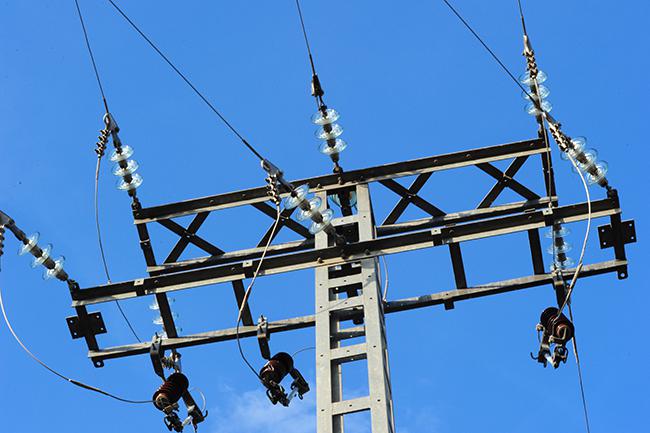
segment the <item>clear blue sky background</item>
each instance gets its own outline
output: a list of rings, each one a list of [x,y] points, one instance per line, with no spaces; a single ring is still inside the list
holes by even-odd
[[[647,433],[648,387],[646,331],[648,296],[647,164],[648,24],[648,1],[609,2],[548,0],[524,3],[541,68],[547,72],[556,114],[570,135],[586,135],[611,167],[610,180],[620,191],[625,218],[636,218],[639,243],[630,247],[630,279],[619,283],[612,274],[581,281],[575,293],[574,306],[593,433]],[[520,93],[440,1],[397,2],[379,1],[304,1],[304,10],[328,103],[342,113],[348,147],[342,165],[355,168],[535,137],[536,125],[524,112]],[[103,111],[72,0],[14,1],[0,1],[0,205],[27,232],[37,231],[68,259],[67,270],[85,287],[105,282],[95,239],[92,200],[95,161],[94,144]],[[534,327],[541,311],[555,301],[550,286],[458,304],[453,312],[437,307],[387,318],[397,425],[399,433],[504,433],[579,432],[584,430],[574,356],[558,370],[544,369],[529,358],[537,343]],[[308,93],[310,73],[293,1],[143,1],[119,3],[251,141],[295,179],[330,171],[330,162],[317,152],[310,117],[315,105]],[[139,191],[145,206],[261,185],[264,176],[254,159],[103,0],[83,0],[82,4],[112,110],[121,125],[123,140],[135,148],[145,182]],[[65,285],[41,280],[40,271],[29,270],[29,259],[16,256],[17,242],[8,236],[0,283],[16,330],[41,357],[68,374],[133,399],[148,398],[159,383],[146,356],[112,361],[99,371],[87,360],[84,342],[71,340],[64,318],[73,313]],[[0,403],[5,433],[165,431],[160,413],[151,406],[130,406],[69,386],[29,360],[0,324]],[[314,433],[314,393],[289,409],[272,407],[230,343],[183,350],[184,367],[192,383],[207,394],[210,416],[200,429],[206,433]],[[101,208],[107,254],[114,281],[146,275],[126,194],[116,191],[108,163],[101,172]],[[457,6],[516,73],[524,69],[516,1],[457,0]],[[391,298],[415,296],[454,287],[447,250],[433,249],[388,259]],[[525,234],[469,243],[464,249],[471,285],[531,274]],[[277,319],[313,312],[313,272],[260,279],[252,298],[253,313]],[[225,285],[176,294],[174,308],[185,333],[232,327],[237,314],[231,288]],[[489,177],[475,168],[433,175],[424,195],[448,212],[472,208],[493,184]],[[225,249],[250,246],[266,229],[271,220],[248,209],[211,216],[201,232]],[[561,203],[585,200],[579,180],[554,154]],[[113,305],[100,306],[110,332],[99,339],[104,347],[133,341]],[[140,334],[148,339],[155,330],[147,298],[123,304]],[[273,337],[272,349],[294,351],[313,344],[313,329]],[[347,397],[362,394],[365,380],[359,368],[345,370]],[[536,157],[522,169],[521,178],[541,194],[540,163]],[[383,218],[396,197],[375,188],[375,211]],[[296,360],[310,382],[314,383],[313,352],[304,352]],[[606,260],[612,252],[598,250],[594,227],[586,261]],[[362,415],[349,419],[349,433],[368,433]],[[161,257],[171,238],[156,228],[153,234]],[[585,225],[573,224],[571,239],[577,249]],[[252,341],[244,344],[255,364],[262,365]],[[517,199],[508,192],[501,201]]]

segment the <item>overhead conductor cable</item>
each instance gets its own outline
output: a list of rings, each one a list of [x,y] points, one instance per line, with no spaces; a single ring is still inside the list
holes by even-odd
[[[245,147],[260,160],[261,166],[267,173],[268,177],[281,186],[288,192],[293,200],[294,207],[298,206],[304,211],[309,213],[310,218],[313,222],[310,231],[315,232],[324,231],[335,237],[337,243],[344,243],[345,239],[341,236],[337,234],[331,223],[332,217],[326,214],[327,210],[322,213],[317,209],[311,209],[309,201],[305,198],[309,188],[308,186],[295,187],[285,179],[283,171],[270,161],[262,156],[262,154],[248,141],[234,127],[198,89],[189,79],[128,16],[113,0],[107,0],[119,14],[147,43],[172,69],[192,90],[227,127],[232,133],[236,135]],[[303,187],[307,188],[306,192]]]
[[[8,228],[23,245],[19,251],[21,255],[29,252],[34,258],[34,264],[40,265],[46,268],[44,279],[55,278],[68,283],[70,287],[77,285],[63,269],[62,263],[59,259],[54,260],[49,257],[50,246],[41,248],[38,243],[38,236],[27,237],[24,232],[17,227],[13,219],[8,216],[4,212],[0,211],[0,259],[2,255],[4,247],[4,236],[5,228]],[[2,289],[0,284],[0,308],[4,321],[13,337],[22,349],[35,361],[51,373],[68,382],[78,387],[101,394],[122,402],[134,404],[141,404],[150,403],[152,400],[133,400],[120,397],[96,387],[92,386],[71,378],[63,374],[51,367],[34,354],[23,342],[17,334],[10,321],[7,314],[2,295]]]
[[[80,6],[79,1],[75,0],[76,9],[81,25],[86,46],[92,65],[105,110],[104,120],[105,126],[100,132],[96,146],[95,152],[97,155],[94,184],[94,205],[95,221],[98,245],[103,266],[107,281],[110,285],[111,281],[102,239],[99,212],[99,176],[102,158],[105,152],[111,132],[110,125],[110,112],[104,89],[90,42],[86,26]],[[115,300],[115,304],[130,330],[138,342],[142,342],[118,300]]]
[[[340,138],[343,132],[342,126],[337,122],[341,115],[335,110],[327,106],[324,100],[324,91],[316,69],[303,15],[300,0],[295,0],[297,10],[310,64],[312,74],[311,85],[311,94],[316,99],[317,111],[311,118],[312,122],[319,126],[315,132],[316,137],[322,141],[319,147],[320,152],[330,157],[334,165],[333,172],[340,176],[343,172],[343,168],[339,165],[340,159],[340,153],[344,151],[348,146],[347,142]],[[351,208],[355,206],[357,200],[355,191],[343,191],[331,196],[331,200],[338,206],[341,207],[343,215],[346,216],[353,214]]]

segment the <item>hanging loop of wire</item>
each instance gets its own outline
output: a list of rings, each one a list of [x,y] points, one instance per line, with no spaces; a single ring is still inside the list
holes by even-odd
[[[133,400],[124,398],[113,394],[96,387],[84,383],[66,376],[51,367],[35,355],[22,341],[13,328],[7,315],[2,295],[2,291],[0,286],[0,308],[4,321],[13,337],[23,350],[35,361],[51,373],[64,380],[78,387],[101,394],[121,402],[132,404],[144,404],[151,403],[151,400]]]
[[[575,334],[572,339],[573,350],[577,368],[582,402],[586,429],[587,433],[590,433],[590,424],[587,404],[585,394],[584,384],[581,365],[578,349],[578,346]],[[568,310],[571,322],[575,324],[574,316],[573,316],[571,304],[569,302],[568,306]]]
[[[95,76],[100,92],[101,97],[105,110],[104,119],[105,127],[101,130],[96,145],[95,152],[97,156],[94,184],[94,201],[95,221],[98,244],[103,268],[109,285],[111,280],[102,240],[99,213],[99,196],[98,192],[99,186],[99,176],[101,164],[101,160],[105,152],[111,132],[110,114],[107,99],[98,68],[89,38],[87,29],[81,8],[78,0],[75,0],[76,11],[81,25],[86,46],[92,65]],[[138,342],[142,342],[117,299],[115,302],[120,313]]]
[[[258,379],[260,378],[259,374],[246,357],[241,344],[240,333],[240,328],[243,312],[247,305],[254,284],[259,274],[262,265],[264,261],[273,238],[281,219],[281,207],[276,203],[276,218],[268,240],[265,246],[262,254],[252,278],[246,290],[238,312],[236,328],[236,337],[239,353],[245,363],[248,367]]]

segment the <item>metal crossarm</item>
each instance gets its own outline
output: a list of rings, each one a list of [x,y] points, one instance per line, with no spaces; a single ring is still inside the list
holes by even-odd
[[[269,275],[327,265],[339,265],[355,261],[363,257],[377,257],[384,254],[391,254],[480,239],[484,238],[551,226],[554,221],[566,223],[584,220],[588,218],[587,203],[558,207],[553,210],[545,209],[492,219],[456,225],[448,225],[430,230],[407,232],[402,234],[352,243],[344,247],[332,246],[267,257],[261,267],[260,275]],[[251,260],[247,257],[241,257],[239,262],[130,281],[83,289],[72,294],[74,306],[79,306],[191,288],[238,280],[246,277],[257,265],[257,260]],[[592,216],[595,218],[614,215],[621,212],[613,199],[604,199],[592,202]]]
[[[457,302],[532,288],[547,286],[553,283],[553,277],[551,273],[539,275],[532,275],[524,277],[472,286],[465,289],[455,289],[422,295],[411,298],[401,299],[390,301],[385,304],[384,310],[386,314],[440,305],[452,307]],[[162,347],[166,349],[191,347],[224,341],[230,341],[236,339],[236,332],[235,327],[221,330],[199,333],[176,338],[170,338],[163,340]],[[144,354],[148,354],[150,345],[146,343],[132,344],[89,351],[88,356],[92,359],[112,359]],[[315,326],[315,315],[307,315],[288,319],[269,322],[269,333],[286,332]],[[585,265],[580,275],[581,279],[593,276],[621,272],[627,269],[628,261],[614,260]],[[334,333],[336,339],[341,340],[359,337],[364,334],[364,326],[359,326],[342,329]],[[240,327],[240,338],[254,338],[257,334],[257,327],[252,325]],[[575,269],[568,269],[563,274],[567,278],[571,277]]]
[[[294,185],[308,184],[313,192],[339,189],[344,186],[353,186],[363,183],[370,183],[385,179],[391,179],[463,167],[515,158],[520,156],[540,154],[548,152],[542,139],[534,139],[482,148],[474,149],[362,169],[292,181]],[[136,225],[159,220],[173,218],[205,211],[212,211],[268,201],[266,186],[240,191],[200,198],[179,202],[139,209],[134,212]]]
[[[80,314],[70,322],[72,336],[86,337],[90,357],[96,367],[103,366],[105,360],[149,353],[150,343],[137,343],[101,349],[96,337],[107,330],[99,313],[86,313],[87,305],[154,295],[159,305],[166,335],[160,342],[161,349],[170,350],[256,336],[258,330],[247,302],[244,306],[245,280],[251,278],[258,267],[260,278],[305,269],[315,269],[316,287],[314,313],[268,323],[268,334],[316,327],[317,433],[344,433],[346,415],[368,411],[373,433],[394,433],[393,406],[384,315],[438,305],[450,311],[457,302],[541,286],[553,287],[557,296],[562,298],[564,281],[572,277],[576,269],[548,273],[545,266],[539,230],[559,224],[605,218],[608,222],[598,228],[601,248],[613,251],[613,260],[583,265],[578,277],[582,279],[595,275],[615,273],[620,280],[628,277],[625,245],[637,241],[633,221],[623,221],[617,192],[611,188],[604,199],[558,206],[548,148],[542,138],[441,155],[294,181],[294,185],[307,184],[310,191],[320,197],[323,208],[332,196],[341,197],[356,191],[356,214],[351,206],[332,220],[333,232],[313,235],[303,226],[291,218],[294,210],[283,210],[277,226],[263,227],[261,239],[243,249],[224,251],[208,238],[207,230],[197,234],[210,213],[238,207],[243,211],[260,212],[271,218],[276,218],[276,210],[268,204],[267,187],[262,187],[146,208],[134,207],[133,214],[149,276],[134,280],[72,290],[72,305]],[[448,250],[454,277],[454,287],[431,293],[434,289],[428,288],[418,297],[384,301],[378,274],[378,258],[385,255],[424,250],[441,246]],[[167,296],[171,292],[212,285],[211,290],[223,290],[222,282],[233,293],[237,310],[242,309],[242,327],[178,335]],[[526,233],[530,257],[530,269],[516,274],[526,276],[483,284],[471,281],[471,265],[463,257],[463,243],[516,233]],[[440,209],[423,193],[425,184],[435,180],[433,172],[475,166],[497,180],[488,184],[489,191],[477,207],[462,210]],[[365,363],[368,381],[368,395],[350,399],[344,398],[344,364]],[[546,196],[540,196],[515,178],[532,155],[540,155],[546,187]],[[164,262],[157,264],[149,235],[151,223],[162,226],[178,236]],[[371,202],[374,187],[387,188],[400,197],[377,225]],[[494,204],[507,187],[525,199],[512,203]],[[405,212],[411,204],[425,212],[427,217],[403,221]],[[208,255],[181,259],[190,243]],[[278,233],[285,227],[296,239],[278,243]],[[186,228],[172,220],[184,216],[194,216]],[[492,163],[512,160],[503,172]],[[397,181],[406,177],[415,177],[407,188]],[[345,244],[333,240],[345,236]],[[270,240],[264,260],[259,263]]]

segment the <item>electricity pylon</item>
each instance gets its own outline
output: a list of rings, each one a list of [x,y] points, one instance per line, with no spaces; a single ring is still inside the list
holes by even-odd
[[[564,280],[572,278],[575,269],[549,272],[544,264],[539,230],[555,225],[586,220],[589,216],[587,202],[558,206],[549,149],[541,137],[534,139],[338,173],[295,181],[294,185],[307,184],[311,192],[321,197],[323,208],[328,206],[328,197],[356,193],[356,212],[333,219],[333,225],[346,241],[343,245],[324,232],[315,235],[290,218],[293,210],[284,210],[277,228],[269,227],[257,244],[247,249],[226,252],[198,234],[199,229],[211,213],[236,207],[251,208],[275,218],[275,209],[267,203],[267,187],[262,187],[151,207],[133,206],[133,214],[149,277],[95,287],[71,289],[72,303],[78,315],[67,319],[73,338],[85,338],[95,367],[102,367],[105,360],[150,353],[151,343],[138,343],[100,349],[96,336],[108,331],[99,312],[88,313],[87,307],[96,304],[145,296],[156,296],[166,334],[157,349],[177,351],[182,348],[236,339],[236,328],[207,331],[192,335],[178,335],[167,297],[169,293],[208,285],[219,291],[224,283],[232,285],[238,309],[244,298],[244,280],[252,276],[267,242],[285,228],[301,238],[294,241],[272,244],[260,268],[260,277],[310,268],[315,268],[316,303],[314,314],[270,322],[267,329],[270,334],[316,326],[317,433],[344,433],[344,415],[365,411],[371,412],[372,433],[394,433],[393,405],[384,315],[438,304],[452,310],[456,302],[528,288],[551,285],[557,293],[558,304],[566,297]],[[444,246],[449,251],[455,282],[455,288],[406,299],[383,301],[377,272],[379,256]],[[530,275],[472,287],[467,281],[461,247],[464,242],[518,232],[527,232],[531,263]],[[446,213],[419,194],[434,172],[473,166],[496,180],[476,208]],[[625,245],[636,240],[633,221],[622,221],[617,190],[609,189],[605,198],[591,201],[592,218],[608,218],[609,222],[598,227],[601,248],[612,248],[613,260],[583,265],[579,278],[614,272],[620,280],[628,277]],[[367,360],[369,395],[349,400],[343,400],[342,364]],[[541,195],[516,180],[515,175],[526,162],[540,156],[546,189]],[[157,261],[149,235],[149,225],[161,225],[179,237],[162,263]],[[399,196],[398,202],[379,225],[371,203],[371,188],[385,187]],[[244,305],[240,338],[255,337],[258,332],[248,305]],[[399,221],[409,205],[428,213],[427,218]],[[506,187],[521,196],[521,201],[494,205]],[[207,256],[178,260],[190,243],[204,251]],[[173,219],[194,215],[192,222],[186,228]],[[513,160],[505,171],[499,170],[493,163],[505,160]],[[403,186],[396,179],[416,176],[410,187]],[[354,344],[346,345],[347,339],[356,339]]]

